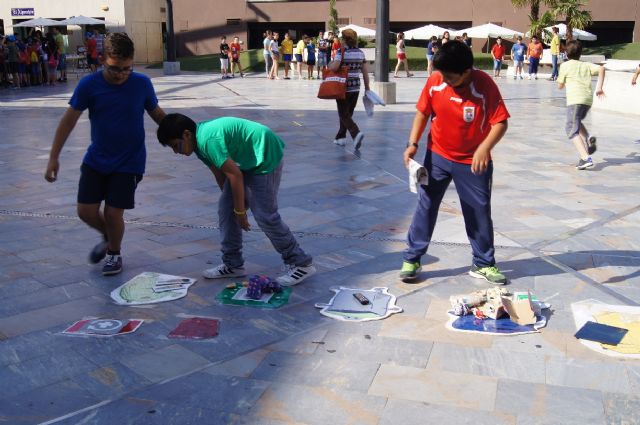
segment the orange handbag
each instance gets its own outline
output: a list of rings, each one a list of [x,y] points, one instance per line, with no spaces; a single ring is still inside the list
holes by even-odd
[[[336,71],[332,71],[327,68],[323,70],[323,80],[320,86],[317,97],[321,99],[345,99],[346,95],[346,84],[348,73],[348,67],[344,66],[343,65],[345,50],[344,47],[341,52],[340,68]]]

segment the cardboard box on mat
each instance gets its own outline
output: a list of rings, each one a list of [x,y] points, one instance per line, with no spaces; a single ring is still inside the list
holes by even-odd
[[[515,293],[510,296],[503,296],[502,301],[505,311],[509,314],[511,321],[512,321],[520,325],[530,325],[535,324],[537,320],[535,315],[530,292],[527,292],[525,296],[521,293]]]

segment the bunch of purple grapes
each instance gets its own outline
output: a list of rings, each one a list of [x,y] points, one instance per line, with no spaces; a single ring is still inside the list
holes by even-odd
[[[264,293],[278,293],[282,291],[282,288],[278,282],[266,276],[262,275],[253,275],[249,277],[247,289],[247,297],[252,299],[259,300]]]

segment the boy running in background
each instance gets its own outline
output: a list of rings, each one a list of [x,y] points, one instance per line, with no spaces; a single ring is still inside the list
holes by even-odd
[[[124,210],[134,208],[135,191],[144,174],[146,158],[144,120],[145,110],[158,124],[165,115],[158,102],[152,83],[147,76],[133,72],[134,44],[125,33],[110,33],[104,41],[104,70],[84,76],[75,88],[73,95],[56,131],[44,177],[49,182],[55,182],[58,177],[60,152],[84,110],[88,109],[91,126],[91,143],[82,162],[77,202],[77,209],[79,218],[102,235],[103,240],[94,247],[89,256],[90,262],[96,264],[106,257],[102,271],[102,275],[113,275],[122,272],[121,243],[125,232]],[[102,201],[105,208],[101,211]]]
[[[235,77],[235,68],[237,67],[241,77],[244,77],[244,75],[240,61],[240,55],[242,48],[238,37],[236,36],[230,46],[231,71],[232,77]]]
[[[596,152],[596,138],[590,135],[582,122],[593,104],[592,76],[598,75],[595,93],[598,97],[604,97],[603,85],[605,76],[605,70],[603,66],[580,61],[582,46],[579,40],[572,40],[567,43],[566,53],[569,60],[560,67],[557,82],[560,89],[566,88],[567,116],[566,127],[567,136],[572,141],[580,156],[576,169],[582,170],[594,167],[591,155]]]
[[[229,78],[228,74],[229,62],[229,46],[226,42],[226,36],[222,36],[220,44],[220,60],[221,78],[224,79]]]
[[[473,68],[473,52],[461,41],[453,40],[442,45],[434,56],[434,72],[428,79],[416,106],[417,110],[404,156],[406,167],[417,152],[419,142],[430,118],[431,124],[427,141],[427,149],[423,165],[428,173],[428,185],[420,185],[418,203],[408,233],[400,276],[403,281],[414,281],[421,270],[421,257],[426,254],[435,226],[440,204],[452,180],[460,199],[467,235],[472,246],[473,258],[469,274],[497,285],[506,284],[506,278],[495,265],[494,231],[491,215],[491,198],[493,174],[491,151],[506,133],[509,115],[497,86],[490,76],[484,72]]]
[[[177,154],[188,156],[194,153],[212,172],[222,192],[218,202],[218,213],[221,237],[222,265],[203,271],[203,277],[211,279],[245,276],[242,248],[243,243],[242,230],[248,231],[250,227],[246,209],[251,209],[255,220],[281,256],[287,268],[286,274],[276,279],[282,286],[293,286],[314,274],[316,270],[312,263],[312,257],[304,252],[278,212],[277,199],[283,167],[284,142],[269,128],[256,122],[234,117],[225,117],[198,123],[181,114],[169,114],[161,122],[156,135],[161,145],[168,146]]]

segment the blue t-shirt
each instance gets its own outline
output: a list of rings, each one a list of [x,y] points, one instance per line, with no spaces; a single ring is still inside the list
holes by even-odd
[[[524,44],[519,44],[517,43],[513,45],[512,50],[512,56],[514,60],[519,61],[524,61],[524,56],[527,49],[527,46]]]
[[[76,87],[69,104],[74,110],[83,111],[88,109],[91,126],[91,143],[82,162],[101,173],[108,174],[116,172],[143,174],[145,170],[146,154],[145,144],[144,115],[145,110],[151,112],[157,107],[158,101],[151,80],[145,75],[133,72],[123,84],[119,85],[109,83],[104,79],[103,72],[96,72],[82,78]]]
[[[433,48],[433,41],[430,41],[427,46],[427,50],[426,52],[427,56],[431,56],[434,55]]]
[[[306,47],[307,47],[307,61],[310,62],[315,62],[316,58],[315,57],[315,46],[313,43],[309,43]]]

